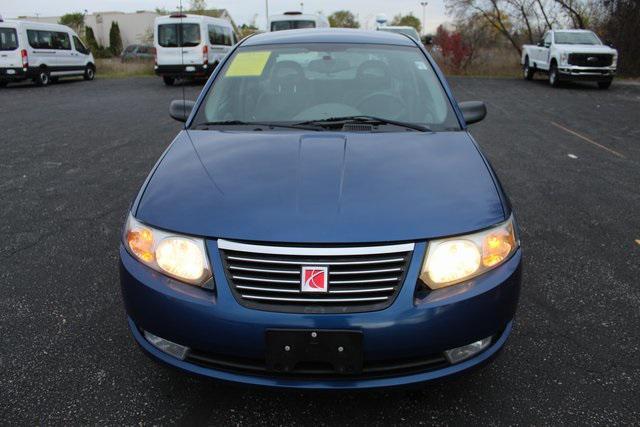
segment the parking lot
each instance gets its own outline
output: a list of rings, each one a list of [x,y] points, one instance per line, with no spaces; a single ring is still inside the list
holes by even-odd
[[[640,85],[616,83],[606,92],[589,85],[569,85],[555,90],[541,80],[455,78],[451,81],[457,100],[486,100],[489,114],[486,120],[471,129],[502,180],[521,224],[525,266],[520,306],[512,337],[493,363],[466,375],[417,388],[346,393],[283,391],[235,386],[186,376],[151,361],[137,348],[128,331],[118,283],[118,247],[121,228],[128,206],[152,166],[181,126],[167,115],[169,101],[182,96],[183,87],[166,87],[156,78],[64,82],[43,89],[24,84],[0,90],[0,417],[3,424],[97,423],[122,424],[318,424],[605,424],[638,423],[640,411]],[[200,85],[184,86],[187,98],[195,99]]]

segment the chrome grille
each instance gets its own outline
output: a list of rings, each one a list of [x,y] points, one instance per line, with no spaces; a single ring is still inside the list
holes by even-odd
[[[303,313],[342,313],[380,310],[387,307],[394,301],[402,286],[414,247],[414,243],[379,246],[347,247],[299,247],[255,245],[239,243],[220,239],[218,245],[223,261],[226,276],[235,297],[242,306],[271,311]],[[328,266],[328,293],[311,293],[301,292],[302,266]]]

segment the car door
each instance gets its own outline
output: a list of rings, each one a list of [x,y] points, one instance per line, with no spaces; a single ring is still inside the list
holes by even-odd
[[[74,58],[74,66],[80,69],[84,69],[88,61],[89,50],[85,47],[81,40],[74,34],[72,38],[73,40],[73,47],[74,49],[72,53]]]
[[[550,49],[552,41],[552,32],[547,32],[544,37],[542,42],[543,46],[539,48],[539,56],[537,60],[539,64],[539,68],[548,69],[549,65]]]
[[[51,31],[38,29],[26,29],[28,43],[31,50],[29,52],[29,66],[39,66],[43,65],[49,68],[54,68],[58,66],[57,52],[54,48],[53,41],[53,34]]]
[[[18,33],[16,28],[8,27],[0,27],[0,68],[16,68],[22,66],[22,60],[19,48],[18,37]],[[2,74],[1,70],[0,74]]]
[[[52,34],[52,41],[55,51],[57,67],[59,72],[67,72],[75,70],[77,67],[73,53],[71,42],[71,38],[68,32],[60,31],[54,31]]]

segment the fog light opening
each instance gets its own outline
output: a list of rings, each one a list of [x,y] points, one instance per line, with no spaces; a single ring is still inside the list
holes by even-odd
[[[161,351],[179,359],[184,360],[190,348],[175,343],[152,334],[144,330],[144,336],[148,342]]]
[[[467,345],[444,351],[446,359],[452,364],[456,364],[472,357],[486,349],[491,343],[493,337],[488,337],[481,340],[471,343]]]

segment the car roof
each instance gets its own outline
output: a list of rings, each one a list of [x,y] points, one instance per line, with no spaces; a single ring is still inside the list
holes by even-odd
[[[326,29],[310,29],[290,30],[262,33],[251,36],[242,43],[243,46],[253,46],[273,44],[306,43],[345,43],[368,44],[381,44],[416,47],[416,43],[407,36],[395,33],[378,31],[368,31],[352,29],[324,28]]]

